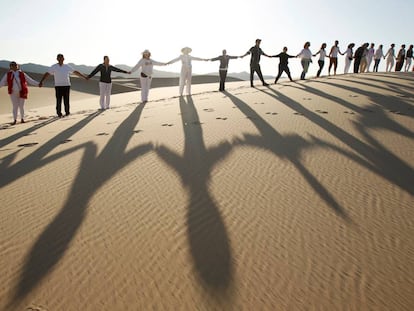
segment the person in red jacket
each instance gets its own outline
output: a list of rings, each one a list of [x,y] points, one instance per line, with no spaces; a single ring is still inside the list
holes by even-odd
[[[0,87],[8,85],[8,93],[10,97],[13,107],[13,115],[14,121],[10,124],[15,125],[17,120],[18,110],[20,111],[21,121],[24,124],[24,103],[28,96],[28,83],[37,87],[40,83],[36,81],[19,69],[19,65],[13,61],[9,64],[10,70],[3,77],[0,83]]]

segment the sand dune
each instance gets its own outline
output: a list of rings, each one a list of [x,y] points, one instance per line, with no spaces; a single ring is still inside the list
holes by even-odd
[[[9,126],[10,113],[0,115],[0,276],[0,310],[374,310],[414,310],[414,156],[414,116],[413,75],[402,73],[339,76],[253,88],[245,82],[231,82],[226,93],[216,92],[217,84],[193,85],[193,96],[177,97],[177,86],[152,89],[147,105],[138,104],[139,91],[112,95],[112,110],[98,111],[98,97],[87,95],[72,99],[72,116],[61,119],[54,118],[53,96],[45,89],[39,90],[52,105],[27,109],[29,123]]]

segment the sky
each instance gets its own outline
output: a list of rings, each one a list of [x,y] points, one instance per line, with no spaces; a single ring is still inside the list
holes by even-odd
[[[188,0],[118,0],[114,1],[104,0],[16,0],[12,1],[0,0],[2,15],[0,21],[0,60],[13,60],[21,64],[30,62],[49,66],[56,62],[56,54],[63,53],[67,63],[94,66],[101,63],[104,55],[109,55],[112,65],[121,64],[134,66],[142,56],[142,50],[149,49],[154,60],[164,62],[174,59],[181,54],[181,48],[188,46],[193,50],[191,55],[203,58],[212,58],[220,55],[225,48],[229,55],[240,56],[253,46],[256,38],[262,39],[261,48],[268,55],[278,54],[286,45],[290,54],[297,55],[303,47],[304,42],[310,41],[313,54],[318,51],[322,43],[326,42],[328,52],[334,41],[339,39],[341,51],[345,51],[347,45],[353,41],[357,47],[366,42],[383,44],[385,53],[391,43],[396,43],[396,53],[402,44],[414,44],[414,33],[408,30],[414,14],[414,0],[365,0],[328,1],[324,0],[256,0],[252,1],[236,0],[210,0],[206,1]],[[193,73],[198,74],[217,72],[218,62],[193,61]],[[261,61],[262,72],[267,75],[276,76],[279,59],[263,57]],[[230,60],[229,72],[249,71],[249,55],[242,59]],[[291,59],[290,66],[293,76],[300,76],[300,59]],[[176,72],[180,71],[180,63],[155,69]],[[308,74],[313,76],[317,70],[317,58],[314,58]],[[343,71],[344,58],[340,56],[338,72]],[[381,61],[380,70],[385,70],[385,61]],[[322,74],[327,73],[326,66]]]

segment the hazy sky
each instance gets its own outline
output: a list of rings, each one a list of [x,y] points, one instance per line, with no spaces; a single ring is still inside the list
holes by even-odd
[[[56,63],[56,53],[63,53],[67,63],[94,65],[102,62],[103,55],[109,55],[112,64],[136,65],[144,49],[150,49],[154,60],[166,62],[178,56],[182,47],[188,46],[193,49],[192,55],[204,58],[210,58],[220,55],[223,49],[227,49],[229,55],[242,55],[253,45],[256,38],[262,38],[261,47],[265,53],[273,55],[279,53],[284,46],[288,46],[288,53],[295,55],[300,52],[305,41],[310,41],[312,53],[317,52],[322,42],[326,42],[328,52],[335,39],[339,39],[342,52],[350,42],[355,42],[357,47],[364,42],[383,43],[385,52],[391,43],[395,43],[397,51],[401,44],[414,44],[414,36],[409,26],[414,14],[414,0],[378,0],[374,1],[348,0],[333,1],[319,0],[256,0],[252,1],[236,0],[211,0],[207,1],[173,0],[119,0],[115,1],[103,0],[19,0],[9,1],[1,0],[0,34],[1,38],[0,59],[14,60],[20,63],[32,62],[47,65]],[[219,62],[193,62],[193,73],[207,73],[217,71]],[[249,71],[249,57],[230,61],[229,72]],[[263,58],[261,64],[264,74],[276,75],[278,59]],[[290,63],[294,77],[300,74],[300,60],[292,59]],[[177,63],[171,66],[155,68],[168,71],[179,71],[181,65]],[[309,74],[313,76],[317,68],[317,58],[313,60]],[[339,60],[341,72],[344,61],[342,56]],[[386,65],[383,60],[380,69]]]

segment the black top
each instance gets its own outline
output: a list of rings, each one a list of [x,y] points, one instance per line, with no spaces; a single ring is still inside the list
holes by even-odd
[[[280,59],[280,65],[282,65],[287,66],[288,64],[288,59],[291,58],[295,58],[295,56],[288,55],[287,53],[283,52],[282,52],[277,55],[271,56],[272,57],[279,57]]]
[[[127,71],[120,69],[111,65],[110,64],[107,68],[104,64],[99,64],[88,76],[88,78],[90,78],[94,76],[99,70],[100,72],[100,82],[111,83],[111,71],[119,72],[123,73],[127,73]]]
[[[362,58],[365,48],[361,46],[361,47],[358,48],[355,52],[354,57],[358,59]]]
[[[265,54],[260,47],[256,46],[253,46],[249,51],[248,53],[251,54],[251,58],[250,65],[255,65],[259,64],[260,60],[260,56],[264,54]]]
[[[414,50],[411,49],[407,50],[406,55],[407,58],[412,58],[413,56],[413,51]]]
[[[228,68],[228,64],[230,59],[235,59],[239,58],[236,56],[222,55],[215,58],[212,58],[211,61],[215,61],[220,60],[220,69],[226,69]]]

